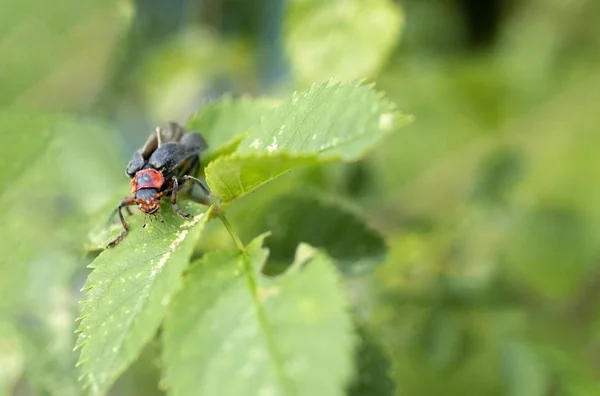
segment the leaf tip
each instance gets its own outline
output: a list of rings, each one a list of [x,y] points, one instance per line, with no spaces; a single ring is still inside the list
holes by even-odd
[[[272,231],[267,231],[263,233],[254,238],[247,246],[248,246],[248,248],[254,247],[255,248],[261,248],[264,244],[264,240],[272,235]]]
[[[307,243],[301,242],[297,247],[295,253],[294,259],[292,267],[300,268],[313,258],[317,252],[317,249]]]

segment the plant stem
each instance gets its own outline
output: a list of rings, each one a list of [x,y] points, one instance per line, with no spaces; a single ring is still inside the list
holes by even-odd
[[[262,329],[265,339],[266,345],[272,358],[275,362],[275,370],[279,381],[286,394],[291,394],[291,386],[288,379],[282,369],[284,361],[273,337],[272,333],[272,329],[259,296],[259,285],[252,267],[251,260],[242,242],[224,214],[219,211],[218,216],[224,225],[242,254],[241,266],[244,273],[256,312],[259,324]]]
[[[220,212],[218,215],[234,242],[238,248],[243,254],[245,257],[246,253],[246,250],[244,245],[241,241],[237,234],[230,223],[229,222],[224,213]]]

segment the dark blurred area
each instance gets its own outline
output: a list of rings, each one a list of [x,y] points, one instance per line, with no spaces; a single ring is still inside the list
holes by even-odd
[[[358,311],[390,357],[398,395],[509,395],[513,396],[600,395],[600,184],[596,179],[600,165],[600,4],[599,0],[549,0],[359,1],[346,20],[335,4],[276,0],[61,0],[54,2],[0,0],[0,253],[0,395],[80,395],[73,350],[77,304],[90,257],[83,249],[90,229],[106,220],[106,215],[129,186],[123,170],[130,152],[138,147],[156,123],[171,119],[184,122],[193,112],[224,94],[283,97],[332,77],[371,80],[404,112],[415,115],[415,122],[389,138],[363,160],[349,165],[324,167],[287,176],[267,189],[288,183],[298,190],[309,186],[363,209],[370,224],[384,234],[390,248],[386,261],[372,274],[349,285]],[[157,346],[153,344],[115,386],[113,395],[159,395]],[[231,210],[236,223],[261,204],[259,192]],[[202,244],[205,249],[222,246],[227,236],[217,231]]]

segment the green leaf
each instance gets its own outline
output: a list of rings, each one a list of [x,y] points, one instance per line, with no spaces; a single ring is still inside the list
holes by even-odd
[[[242,236],[255,235],[259,232],[271,231],[272,235],[267,241],[272,261],[288,263],[293,259],[295,250],[299,243],[304,242],[316,247],[325,249],[328,255],[334,259],[340,271],[346,275],[358,275],[366,273],[385,259],[387,247],[382,235],[368,226],[358,214],[338,202],[313,197],[288,194],[274,199],[260,211],[246,214],[246,222],[242,226]]]
[[[322,81],[332,77],[347,80],[366,77],[374,74],[382,65],[399,40],[403,16],[400,8],[390,0],[331,0],[326,2],[320,1],[292,0],[286,13],[285,34],[286,48],[293,68],[299,78],[305,81]]]
[[[275,154],[282,151],[297,154],[311,154],[330,159],[356,160],[375,145],[381,138],[407,123],[413,118],[397,113],[393,104],[387,100],[370,86],[353,84],[325,83],[301,93],[296,93],[288,100],[265,116],[259,128],[255,128],[239,147],[238,153],[252,153]]]
[[[253,129],[239,146],[236,155],[222,158],[210,164],[206,169],[207,181],[215,194],[225,201],[230,201],[241,196],[293,168],[336,160],[352,161],[359,158],[382,138],[410,120],[409,116],[403,116],[395,111],[393,105],[368,86],[345,84],[323,84],[304,93],[296,94],[282,105],[265,115],[260,126]]]
[[[349,396],[391,396],[395,394],[396,385],[390,377],[391,364],[388,358],[382,349],[367,330],[359,326],[359,333],[361,341],[358,349],[356,377],[348,391]]]
[[[67,246],[80,246],[88,213],[92,213],[114,195],[114,186],[122,186],[124,176],[121,166],[115,168],[115,138],[112,130],[96,120],[87,118],[72,118],[40,113],[19,113],[2,118],[8,123],[0,126],[0,133],[6,132],[8,157],[20,160],[24,166],[10,175],[10,188],[0,188],[0,205],[3,215],[3,226],[0,230],[0,288],[2,295],[0,306],[19,312],[20,308],[17,302],[23,298],[28,285],[39,278],[42,271],[47,275],[69,277],[70,265],[64,260],[55,260],[56,254],[62,254]],[[24,131],[23,136],[36,140],[31,142],[11,140],[22,129],[39,131],[39,137]],[[11,169],[0,157],[0,168]],[[48,287],[50,280],[41,278],[43,287]],[[32,295],[42,295],[38,288]],[[46,141],[45,134],[51,138]]]
[[[22,373],[24,360],[23,353],[19,340],[17,331],[11,323],[3,318],[0,318],[0,362],[2,363],[0,366],[0,396],[9,395],[13,395],[13,390],[17,383]]]
[[[177,296],[166,318],[163,338],[164,348],[165,380],[171,395],[318,395],[322,396],[343,395],[352,370],[352,354],[353,346],[352,327],[331,261],[323,255],[304,245],[300,248],[296,261],[287,273],[277,278],[267,278],[258,273],[267,258],[267,251],[261,247],[263,238],[258,238],[248,246],[248,260],[235,252],[221,251],[208,254],[193,266],[189,273],[184,287]]]
[[[419,344],[420,352],[424,361],[428,368],[438,372],[445,372],[456,368],[465,358],[468,339],[468,335],[461,320],[455,314],[439,309],[432,312],[423,325],[421,329]]]
[[[0,190],[3,190],[5,186],[12,181],[20,177],[29,166],[35,163],[42,152],[48,147],[51,136],[49,125],[57,121],[53,118],[41,115],[27,114],[21,114],[5,111],[0,114],[0,132],[6,139],[0,146]]]
[[[26,360],[26,372],[28,380],[32,387],[42,394],[73,396],[81,395],[80,386],[77,380],[77,371],[75,367],[77,357],[72,347],[74,340],[74,324],[75,312],[62,308],[62,312],[58,309],[50,311],[51,317],[46,312],[46,317],[32,313],[27,313],[20,324],[19,329]]]
[[[153,222],[145,230],[140,226],[141,216],[130,217],[131,232],[116,248],[104,250],[90,266],[95,269],[88,278],[84,287],[86,294],[83,302],[79,337],[76,348],[81,348],[80,362],[83,384],[90,388],[91,395],[104,395],[115,380],[137,357],[147,342],[152,338],[161,322],[171,298],[180,286],[181,274],[187,265],[195,245],[209,217],[210,209],[187,220],[179,218],[170,208],[166,209],[164,205],[158,214],[164,219],[164,224]],[[189,213],[193,205],[182,205]]]
[[[261,118],[277,105],[276,100],[262,99],[252,99],[245,97],[234,99],[230,96],[225,96],[218,101],[204,106],[187,121],[186,126],[188,130],[201,133],[210,144],[204,155],[203,161],[209,162],[213,159],[220,156],[233,153],[251,128],[260,125]]]
[[[79,282],[84,274],[86,263],[77,256],[63,251],[45,251],[45,257],[36,259],[30,264],[27,282],[21,284],[25,298],[19,309],[17,327],[25,355],[25,366],[28,383],[40,394],[75,396],[81,395],[81,387],[77,380],[78,376],[76,367],[77,355],[73,348],[76,338],[74,332],[76,328],[77,305],[76,301],[79,297],[76,286],[81,286]]]
[[[550,377],[543,360],[530,345],[518,340],[507,340],[502,344],[501,359],[503,379],[502,383],[505,385],[506,394],[510,396],[540,396],[548,394],[550,383]]]
[[[115,383],[110,392],[111,396],[165,396],[165,393],[159,387],[161,373],[160,356],[160,338],[155,336],[146,346],[138,358],[123,374]]]
[[[316,156],[306,155],[305,156],[281,154],[274,156],[246,155],[235,155],[218,159],[210,163],[205,170],[206,178],[212,193],[223,201],[228,202],[245,195],[271,180],[294,168],[318,164]]]
[[[514,282],[518,282],[539,295],[558,302],[572,297],[577,288],[573,287],[589,279],[590,272],[594,270],[598,241],[596,232],[586,216],[571,207],[541,203],[531,210],[519,215],[519,221],[508,236],[506,243],[510,248],[504,268]]]
[[[83,4],[76,0],[66,0],[54,5],[51,12],[39,12],[37,0],[25,0],[17,4],[3,3],[0,18],[0,71],[0,107],[15,105],[31,108],[48,109],[59,112],[67,108],[82,111],[90,106],[105,78],[107,64],[114,55],[114,45],[119,41],[121,34],[128,26],[128,18],[123,18],[123,12],[115,12],[118,1],[87,1]],[[32,16],[36,21],[34,25],[30,23]],[[99,45],[84,45],[91,42]],[[58,93],[56,86],[61,86]]]

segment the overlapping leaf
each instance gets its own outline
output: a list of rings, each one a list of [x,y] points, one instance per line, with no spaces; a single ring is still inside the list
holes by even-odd
[[[142,229],[139,217],[130,220],[132,231],[115,249],[105,250],[92,264],[93,271],[85,283],[86,295],[82,304],[82,315],[77,346],[81,348],[80,361],[83,381],[93,395],[105,394],[114,381],[137,356],[156,331],[164,315],[171,298],[178,289],[182,272],[187,265],[194,246],[208,219],[209,211],[202,213],[195,212],[195,216],[188,220],[181,219],[169,208],[163,207],[159,213],[165,224],[154,222],[146,230]],[[189,212],[192,205],[184,205]]]
[[[177,296],[165,322],[164,348],[165,380],[171,395],[337,395],[342,396],[351,372],[353,342],[350,319],[344,309],[345,304],[338,286],[335,271],[331,262],[323,255],[304,245],[300,249],[295,262],[287,273],[277,278],[265,278],[257,273],[267,258],[267,251],[261,247],[263,238],[259,238],[249,245],[247,259],[235,252],[220,251],[209,254],[193,266],[183,289]]]
[[[236,155],[217,160],[204,170],[212,192],[226,203],[253,191],[260,186],[294,168],[318,164],[319,160],[313,155],[289,155],[283,153],[273,156]]]

